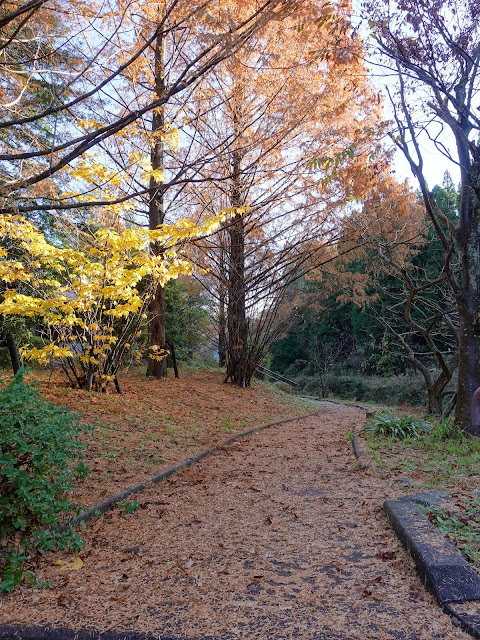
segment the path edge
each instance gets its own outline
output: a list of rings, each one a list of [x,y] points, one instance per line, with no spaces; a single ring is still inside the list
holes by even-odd
[[[183,640],[173,636],[161,636],[157,634],[145,633],[134,631],[130,632],[126,631],[116,631],[112,630],[104,632],[100,632],[93,629],[82,629],[77,631],[63,627],[55,628],[46,628],[38,626],[32,627],[24,625],[12,625],[6,624],[0,626],[0,639],[3,640]],[[215,640],[212,638],[202,638],[202,640]]]
[[[474,638],[480,640],[480,615],[462,614],[455,610],[455,604],[473,603],[477,602],[480,609],[480,577],[474,569],[446,539],[444,535],[419,511],[417,505],[425,502],[415,496],[408,496],[398,500],[386,500],[383,504],[384,511],[396,535],[413,559],[422,582],[435,598],[443,612],[449,615],[454,623]],[[427,528],[430,536],[434,541],[431,545],[425,542],[418,530]],[[445,578],[449,574],[450,582],[446,583]],[[446,553],[442,560],[442,547]]]

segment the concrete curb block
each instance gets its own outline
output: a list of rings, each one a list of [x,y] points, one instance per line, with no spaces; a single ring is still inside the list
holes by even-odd
[[[128,488],[86,509],[70,519],[68,523],[70,525],[76,526],[83,521],[88,521],[98,515],[105,513],[111,508],[128,497],[141,492],[155,484],[161,483],[182,469],[186,469],[199,462],[207,456],[212,454],[224,447],[228,446],[245,437],[271,427],[311,417],[318,414],[320,410],[311,413],[259,426],[240,433],[204,451],[169,468],[150,478],[143,483],[138,484]],[[68,524],[63,524],[61,528],[65,528]]]
[[[140,633],[121,633],[112,631],[108,631],[103,634],[92,630],[84,630],[76,631],[64,628],[50,629],[39,627],[29,627],[21,625],[0,625],[0,638],[3,640],[96,640],[101,638],[104,640],[153,640],[154,636]],[[170,638],[157,638],[157,640],[174,640]]]
[[[410,553],[415,562],[419,574],[427,589],[433,594],[443,611],[452,616],[454,622],[475,638],[480,639],[480,577],[473,568],[446,539],[443,535],[419,510],[417,504],[425,504],[429,502],[427,493],[398,500],[388,500],[384,502],[384,510],[396,534],[404,546]],[[444,494],[433,493],[432,502],[438,502],[439,496]]]
[[[362,441],[359,435],[360,429],[357,424],[354,428],[353,433],[352,441],[354,453],[358,461],[361,468],[366,469],[371,466],[371,461],[367,459],[369,456],[369,451],[365,449]]]
[[[22,625],[0,625],[0,639],[3,640],[180,640],[177,638],[150,634],[138,632],[120,632],[111,630],[103,633],[92,629],[75,631],[75,630],[64,628],[59,628],[51,629],[39,627],[29,627]],[[202,638],[202,640],[215,640],[212,638]]]

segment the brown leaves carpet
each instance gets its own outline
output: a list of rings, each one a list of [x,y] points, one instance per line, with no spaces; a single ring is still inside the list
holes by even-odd
[[[117,509],[88,526],[81,570],[61,570],[53,562],[69,555],[47,554],[40,561],[39,574],[53,583],[50,589],[36,590],[26,587],[3,599],[0,621],[79,628],[134,630],[171,636],[258,639],[285,638],[347,640],[420,640],[469,638],[444,615],[416,577],[411,559],[403,552],[381,510],[382,500],[396,496],[391,482],[373,470],[360,470],[353,457],[346,433],[364,418],[364,413],[356,408],[320,403],[318,416],[270,428],[204,460],[202,464],[140,495],[144,508],[127,516]]]

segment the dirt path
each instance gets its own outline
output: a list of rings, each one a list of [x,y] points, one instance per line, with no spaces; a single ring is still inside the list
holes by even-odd
[[[384,498],[397,496],[398,490],[377,472],[358,470],[346,436],[354,424],[363,422],[364,413],[351,407],[324,405],[318,416],[269,429],[205,460],[203,464],[139,496],[145,508],[128,516],[116,511],[89,527],[83,569],[61,571],[51,563],[62,555],[44,557],[40,568],[44,578],[52,580],[52,588],[43,590],[25,588],[3,600],[0,621],[100,629],[135,630],[173,636],[253,639],[420,640],[468,638],[438,608],[414,575],[412,563],[389,528],[380,507]]]

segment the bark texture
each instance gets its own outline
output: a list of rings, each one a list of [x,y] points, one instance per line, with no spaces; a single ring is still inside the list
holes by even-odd
[[[167,377],[167,365],[166,358],[159,360],[157,354],[166,349],[166,327],[165,294],[164,288],[158,285],[149,307],[148,321],[149,331],[149,354],[147,368],[147,376],[162,378]],[[149,190],[149,227],[152,231],[164,222],[164,188],[163,181],[151,176]],[[151,162],[153,170],[164,170],[164,144],[159,133],[164,131],[165,123],[164,106],[154,111],[152,118],[152,137],[154,141],[151,153]],[[159,98],[165,93],[165,36],[161,33],[157,36],[155,52],[155,74],[156,84],[155,89],[156,97]],[[155,243],[151,245],[151,250],[154,255],[160,255],[161,248]]]

